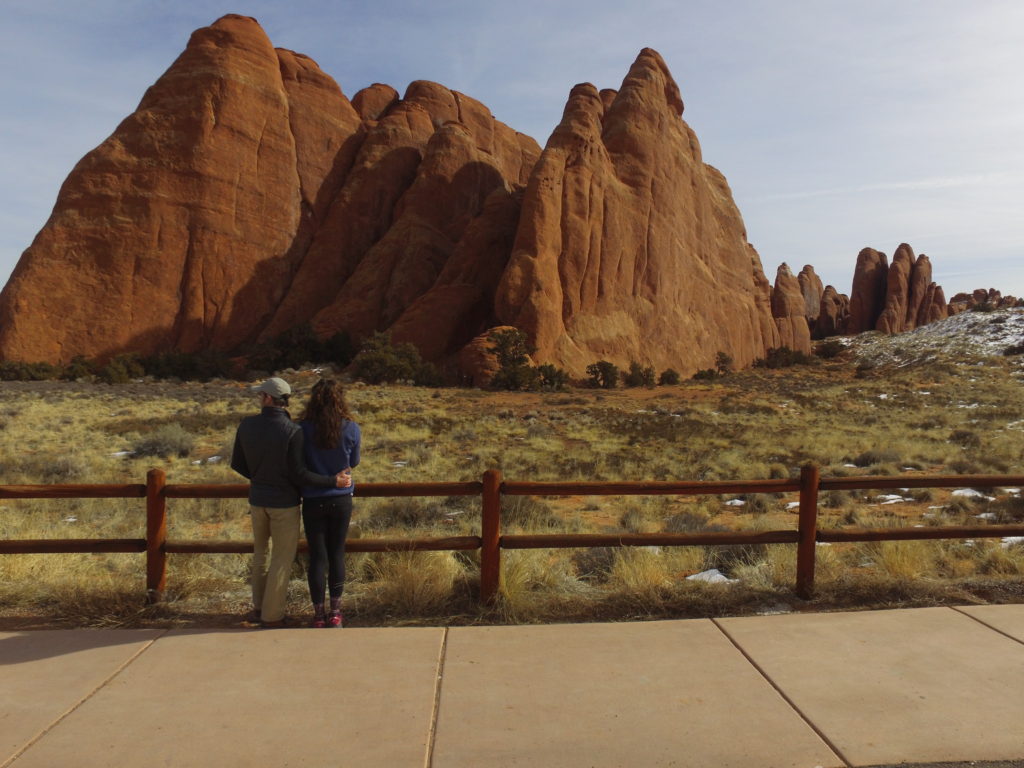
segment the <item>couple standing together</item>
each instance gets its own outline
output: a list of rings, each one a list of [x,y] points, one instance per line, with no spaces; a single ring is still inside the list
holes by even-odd
[[[307,406],[296,424],[287,410],[291,389],[286,381],[274,376],[255,388],[260,400],[261,413],[244,418],[237,429],[231,467],[250,481],[249,503],[254,537],[254,553],[251,578],[253,610],[249,617],[267,628],[284,626],[288,584],[298,545],[300,512],[310,552],[308,580],[314,627],[341,627],[342,617],[340,604],[345,577],[344,547],[352,512],[353,485],[350,472],[360,459],[360,431],[348,410],[340,382],[323,379],[313,386]],[[330,593],[329,611],[325,604],[325,591]]]

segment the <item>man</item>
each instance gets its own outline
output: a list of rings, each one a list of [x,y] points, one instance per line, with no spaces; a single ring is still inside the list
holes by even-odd
[[[303,432],[292,420],[286,409],[291,392],[289,383],[273,376],[254,388],[260,400],[261,413],[243,419],[237,429],[231,463],[232,468],[250,481],[249,503],[254,537],[254,552],[251,581],[253,608],[249,618],[265,628],[284,626],[288,583],[297,548],[300,522],[300,486],[345,487],[351,484],[351,476],[343,472],[335,476],[320,475],[308,471],[303,460]],[[269,567],[266,553],[272,541]]]

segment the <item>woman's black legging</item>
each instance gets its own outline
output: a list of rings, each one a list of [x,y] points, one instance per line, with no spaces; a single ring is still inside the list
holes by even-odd
[[[324,604],[325,588],[325,573],[328,578],[329,595],[333,598],[338,598],[342,595],[345,577],[344,548],[352,513],[352,495],[343,495],[330,497],[303,499],[302,514],[306,538],[309,545],[309,555],[308,582],[311,600],[315,604]]]

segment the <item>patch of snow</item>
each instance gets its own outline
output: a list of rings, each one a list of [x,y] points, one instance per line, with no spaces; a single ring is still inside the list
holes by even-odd
[[[405,467],[409,464],[408,463],[407,461],[394,461],[393,463],[392,461],[392,466],[398,468]]]
[[[995,519],[996,515],[990,512],[979,513],[979,514],[975,515],[976,518],[981,519],[990,520]]]
[[[885,393],[877,395],[878,399],[884,400],[889,398],[889,394],[883,394]]]
[[[740,499],[733,499],[724,503],[726,506],[739,507],[745,505],[745,501]]]
[[[967,488],[969,489],[957,489],[951,493],[952,496],[956,496],[974,498],[983,498],[986,500],[990,501],[994,500],[994,497],[987,496],[981,492],[975,489]]]
[[[64,518],[64,522],[71,523],[76,522],[77,518],[73,516],[69,516],[69,517]]]
[[[787,509],[792,509],[796,508],[800,506],[800,502],[799,501],[795,501],[793,502],[789,502],[785,505]]]
[[[1024,544],[1024,536],[1013,536],[1002,538],[1001,543],[1002,548],[1008,548],[1016,544]]]
[[[738,581],[737,579],[730,579],[723,574],[717,569],[711,569],[686,577],[687,580],[692,580],[703,581],[709,583],[734,583]]]
[[[849,463],[842,465],[847,468],[856,468],[857,466],[856,464]]]
[[[125,451],[121,451],[110,454],[111,457],[126,457],[134,455],[134,451],[127,450]]]

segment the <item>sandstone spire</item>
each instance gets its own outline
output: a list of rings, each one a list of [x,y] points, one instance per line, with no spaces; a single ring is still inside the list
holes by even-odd
[[[600,92],[587,82],[572,88],[561,122],[548,141],[527,187],[513,252],[495,299],[498,320],[526,331],[537,345],[537,357],[581,374],[586,365],[602,358],[622,364],[639,357],[658,368],[673,367],[684,372],[712,366],[717,352],[724,351],[744,366],[780,343],[768,307],[768,285],[756,253],[747,242],[743,225],[723,175],[703,162],[697,137],[681,118],[683,106],[678,89],[660,55],[649,49],[642,50],[617,92]]]

